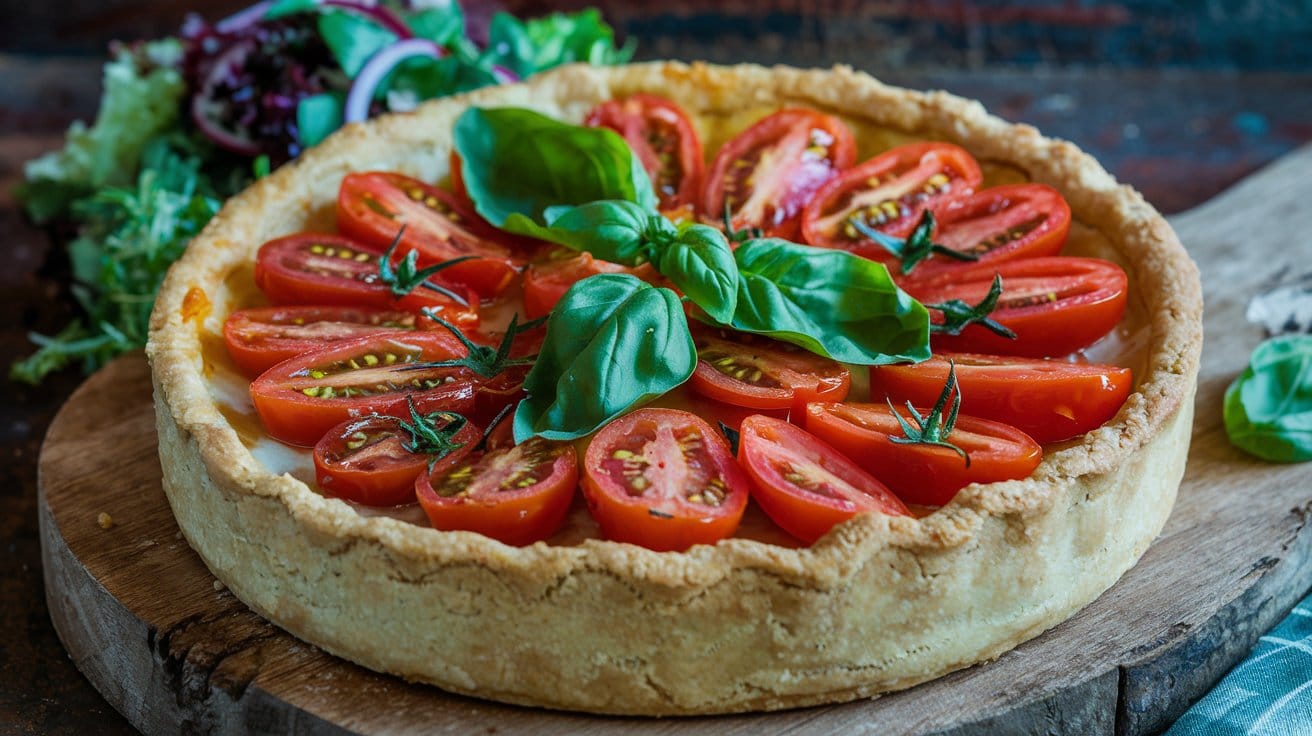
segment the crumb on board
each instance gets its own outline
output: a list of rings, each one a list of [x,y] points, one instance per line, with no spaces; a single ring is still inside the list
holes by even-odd
[[[213,591],[219,592],[223,591],[226,587],[224,583],[217,579],[215,579],[212,583]]]
[[[114,525],[114,521],[111,515],[105,512],[100,512],[97,518],[97,522],[100,527],[105,530],[111,529]]]

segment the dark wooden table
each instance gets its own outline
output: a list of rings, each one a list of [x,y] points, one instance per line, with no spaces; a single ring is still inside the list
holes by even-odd
[[[1177,212],[1204,201],[1233,182],[1312,137],[1312,72],[1189,70],[1014,68],[941,69],[921,65],[886,70],[881,77],[911,87],[942,88],[982,100],[989,109],[1009,119],[1033,123],[1046,133],[1067,138],[1096,155],[1119,178],[1136,186],[1165,213]],[[5,459],[0,468],[0,733],[81,733],[94,724],[97,733],[130,733],[132,728],[99,697],[70,661],[55,635],[43,599],[35,507],[37,451],[54,412],[81,379],[68,372],[34,388],[0,380],[0,452]],[[95,57],[0,56],[0,240],[10,260],[0,273],[0,341],[9,360],[29,354],[28,331],[54,332],[75,315],[68,292],[68,262],[49,234],[26,223],[10,191],[21,179],[22,162],[59,144],[68,121],[94,112],[99,62]],[[787,58],[803,66],[866,58],[843,46],[783,48],[689,43],[679,46],[657,38],[644,47],[646,56],[747,58],[764,61]]]

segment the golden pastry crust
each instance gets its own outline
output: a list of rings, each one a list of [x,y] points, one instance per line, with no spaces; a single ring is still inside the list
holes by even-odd
[[[1138,559],[1170,514],[1187,453],[1201,341],[1201,293],[1196,269],[1161,216],[1076,147],[987,115],[980,105],[948,94],[901,91],[843,67],[827,71],[654,63],[615,68],[567,67],[518,84],[427,104],[415,112],[348,127],[227,203],[171,271],[155,306],[150,346],[165,489],[183,532],[216,576],[253,609],[301,638],[368,667],[469,695],[522,704],[609,713],[668,715],[764,710],[847,700],[910,686],[1000,654],[1064,620],[1099,595]],[[842,525],[808,549],[790,549],[741,538],[670,554],[593,539],[576,546],[509,547],[471,532],[441,532],[386,517],[367,518],[288,475],[275,475],[251,453],[220,409],[202,348],[240,297],[227,280],[251,262],[261,242],[320,222],[330,210],[342,176],[355,169],[394,169],[435,182],[446,176],[452,123],[468,105],[527,107],[578,122],[595,103],[639,91],[666,95],[700,121],[754,107],[809,106],[918,137],[957,142],[985,161],[1003,162],[1064,193],[1075,217],[1126,268],[1141,315],[1135,392],[1111,423],[1048,454],[1030,479],[968,487],[948,506],[923,519],[864,516]],[[183,300],[193,287],[203,290],[214,308],[207,315],[184,320]]]

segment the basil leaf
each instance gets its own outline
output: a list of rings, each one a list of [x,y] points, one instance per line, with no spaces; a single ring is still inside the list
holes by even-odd
[[[929,319],[927,309],[898,288],[884,266],[844,251],[800,245],[769,238],[749,240],[734,252],[740,275],[737,309],[730,324],[735,329],[774,337],[841,362],[870,365],[929,359]]]
[[[690,300],[718,322],[726,323],[733,319],[738,301],[739,270],[725,236],[715,228],[700,224],[684,225],[674,240],[661,252],[658,264],[659,272],[673,282]]]
[[[321,14],[318,19],[319,33],[347,77],[355,78],[370,58],[379,51],[397,41],[397,36],[366,17],[346,11],[328,11]]]
[[[531,224],[546,226],[546,209],[564,205],[576,206],[600,200],[624,200],[655,213],[656,199],[644,167],[621,137],[609,129],[569,125],[528,110],[512,108],[485,109],[471,108],[461,115],[454,128],[455,146],[462,159],[462,178],[479,214],[496,226],[519,234],[530,234]]]
[[[1312,336],[1298,335],[1273,338],[1259,345],[1250,358],[1249,365],[1226,390],[1223,412],[1225,427],[1231,443],[1258,457],[1275,462],[1296,462],[1312,460]]]
[[[619,200],[604,200],[573,207],[551,207],[545,213],[551,224],[545,228],[517,214],[509,219],[515,223],[517,232],[591,254],[604,260],[631,266],[642,263],[650,213],[635,203]]]
[[[514,418],[514,432],[517,443],[535,435],[554,440],[570,440],[587,435],[623,413],[682,384],[691,376],[696,364],[696,352],[679,299],[671,290],[653,287],[630,275],[605,274],[590,277],[575,284],[550,314],[541,351],[524,383],[527,396],[517,407]]]
[[[463,36],[465,28],[463,13],[458,3],[453,0],[439,3],[430,3],[422,10],[409,14],[405,18],[405,23],[417,37],[429,39],[442,46],[446,45]]]
[[[533,60],[534,54],[533,44],[524,25],[514,16],[505,12],[497,12],[492,17],[488,30],[487,54],[494,63],[507,67],[521,77],[529,76],[538,70]]]
[[[316,145],[342,125],[343,117],[344,97],[339,93],[328,92],[305,97],[297,104],[297,127],[298,143],[306,148]]]

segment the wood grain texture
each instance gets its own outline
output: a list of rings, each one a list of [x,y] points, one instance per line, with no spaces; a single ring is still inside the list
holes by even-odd
[[[583,716],[498,705],[450,695],[364,670],[305,645],[253,614],[216,582],[180,537],[159,485],[147,366],[139,356],[127,356],[87,381],[54,420],[40,459],[41,517],[48,602],[59,633],[79,667],[129,720],[149,734],[186,730],[270,733],[417,732],[562,734],[599,732],[745,734],[815,732],[970,735],[987,733],[1138,734],[1158,732],[1213,683],[1312,586],[1312,531],[1312,465],[1274,466],[1246,456],[1227,443],[1221,421],[1221,395],[1263,335],[1242,319],[1250,295],[1301,275],[1297,258],[1309,251],[1298,239],[1312,230],[1312,209],[1300,207],[1297,191],[1312,163],[1312,148],[1304,148],[1210,203],[1173,220],[1203,273],[1206,336],[1190,462],[1174,514],[1158,541],[1119,583],[1074,618],[989,664],[970,668],[911,690],[868,701],[761,715],[661,720]],[[108,530],[97,521],[102,512],[114,519]]]

